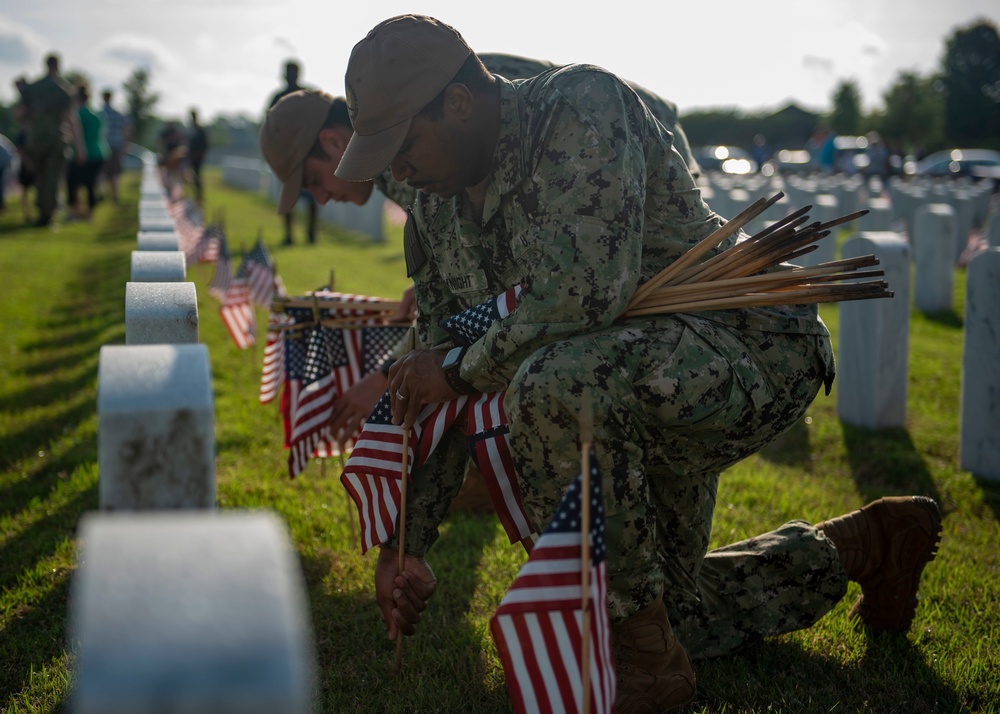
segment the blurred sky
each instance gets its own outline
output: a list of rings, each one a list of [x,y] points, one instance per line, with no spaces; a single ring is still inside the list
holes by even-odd
[[[352,46],[382,19],[409,11],[431,15],[456,27],[476,51],[515,53],[561,63],[586,62],[600,65],[675,102],[682,114],[696,108],[732,106],[747,110],[776,109],[793,100],[809,109],[827,111],[837,82],[850,78],[858,83],[866,109],[881,105],[882,95],[902,69],[925,74],[939,67],[945,39],[955,28],[985,17],[1000,26],[1000,0],[790,0],[665,2],[661,0],[607,0],[603,2],[510,0],[493,5],[475,0],[407,2],[370,0],[354,3],[308,0],[0,0],[0,100],[7,104],[14,98],[13,79],[20,75],[41,76],[44,55],[55,50],[62,56],[64,70],[80,70],[89,76],[95,89],[114,87],[119,106],[125,101],[119,87],[137,65],[150,69],[152,90],[160,94],[157,115],[185,119],[189,108],[198,107],[204,122],[219,113],[243,113],[259,120],[270,95],[282,85],[283,62],[291,57],[302,62],[302,83],[342,95],[343,75]]]

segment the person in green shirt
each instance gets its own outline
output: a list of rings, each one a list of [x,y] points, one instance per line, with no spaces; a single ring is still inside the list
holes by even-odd
[[[71,153],[71,159],[67,174],[67,202],[72,218],[89,220],[98,201],[97,188],[97,181],[104,163],[110,152],[106,137],[106,129],[103,116],[89,107],[90,95],[89,87],[81,83],[77,88],[75,99],[77,124],[79,128]],[[82,187],[85,191],[87,198],[86,207],[81,207],[79,200],[79,192]]]

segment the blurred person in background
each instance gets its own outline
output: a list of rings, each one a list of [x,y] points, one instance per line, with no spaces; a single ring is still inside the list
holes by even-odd
[[[77,107],[76,114],[78,129],[72,151],[72,160],[69,165],[67,175],[67,202],[71,218],[89,220],[98,201],[97,190],[97,181],[106,156],[110,153],[106,138],[103,116],[89,106],[90,92],[86,84],[80,84],[77,89],[75,101]],[[87,197],[86,207],[81,207],[79,200],[79,191],[81,187],[86,191]]]
[[[104,122],[109,153],[102,167],[102,175],[107,183],[112,201],[118,204],[118,187],[124,154],[131,137],[131,123],[127,116],[115,109],[111,103],[113,92],[109,89],[105,89],[102,94],[103,105],[101,109],[101,115]]]
[[[187,138],[187,157],[198,205],[203,203],[203,191],[202,168],[208,148],[208,138],[207,133],[203,126],[199,124],[197,109],[190,109],[190,126]]]
[[[75,140],[77,125],[75,115],[71,112],[73,104],[73,88],[60,76],[59,57],[55,54],[50,54],[45,58],[46,73],[42,78],[26,86],[22,94],[29,128],[26,139],[26,149],[35,173],[36,180],[38,216],[35,225],[47,226],[52,223],[53,215],[58,204],[58,190],[65,173],[67,147]]]

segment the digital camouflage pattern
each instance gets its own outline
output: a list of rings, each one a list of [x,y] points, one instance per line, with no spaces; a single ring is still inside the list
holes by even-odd
[[[693,156],[688,140],[679,120],[676,105],[631,82],[626,82],[635,91],[646,105],[650,112],[666,129],[674,134],[674,146],[687,165],[692,175],[696,178],[700,175],[700,168]],[[558,66],[550,62],[525,58],[513,55],[497,53],[478,53],[479,57],[490,72],[504,77],[510,80],[521,79],[533,77]]]
[[[669,134],[625,83],[600,68],[579,65],[553,70],[519,83],[501,79],[501,129],[481,223],[469,219],[458,200],[418,195],[406,233],[406,254],[418,301],[417,337],[419,346],[433,346],[448,340],[438,321],[525,281],[518,310],[493,325],[465,354],[461,376],[482,391],[507,390],[506,407],[524,503],[536,523],[546,523],[579,467],[578,418],[584,393],[591,394],[608,521],[610,606],[613,619],[622,619],[649,603],[660,590],[684,645],[694,657],[726,653],[763,636],[807,627],[832,607],[846,590],[846,578],[831,543],[807,523],[793,523],[744,544],[706,553],[719,472],[774,439],[796,421],[835,371],[829,336],[813,305],[734,310],[624,320],[620,317],[635,289],[725,222],[708,207]],[[415,476],[409,494],[414,518],[407,523],[407,550],[421,556],[430,547],[462,478],[461,459],[441,448]]]

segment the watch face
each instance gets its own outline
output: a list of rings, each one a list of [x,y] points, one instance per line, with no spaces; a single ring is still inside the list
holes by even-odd
[[[460,361],[464,353],[464,349],[461,347],[455,347],[448,352],[442,366],[443,369],[450,369],[455,367]]]

